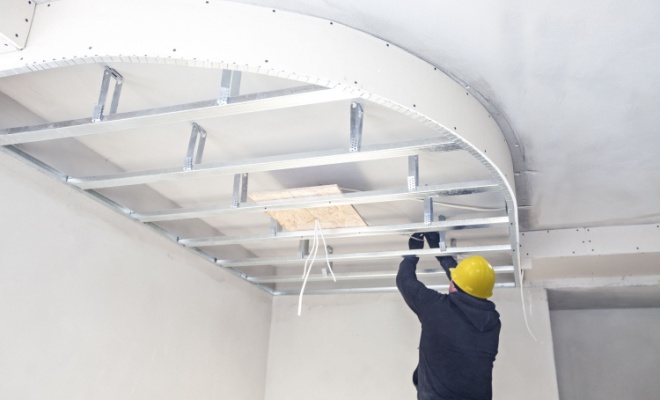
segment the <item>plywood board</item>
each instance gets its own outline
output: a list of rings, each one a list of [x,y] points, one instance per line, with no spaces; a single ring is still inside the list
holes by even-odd
[[[313,230],[315,221],[318,220],[324,229],[342,228],[349,227],[368,226],[362,218],[357,212],[353,206],[348,205],[336,206],[280,211],[273,211],[267,212],[270,216],[280,224],[285,231]],[[256,202],[265,201],[335,195],[343,193],[337,185],[324,185],[319,186],[253,193],[249,194],[250,199]]]

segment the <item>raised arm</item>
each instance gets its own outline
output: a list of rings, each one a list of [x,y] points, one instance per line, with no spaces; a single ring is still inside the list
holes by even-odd
[[[397,286],[405,301],[412,310],[419,316],[423,311],[426,304],[439,295],[436,291],[430,289],[417,279],[416,272],[416,268],[419,258],[411,255],[412,256],[405,256],[400,264],[396,279]],[[409,249],[413,250],[422,249],[424,245],[424,238],[422,233],[414,233],[409,240]]]

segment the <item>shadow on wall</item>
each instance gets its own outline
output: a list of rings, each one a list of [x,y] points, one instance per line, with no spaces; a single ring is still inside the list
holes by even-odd
[[[660,382],[657,378],[657,372],[660,368],[660,290],[656,287],[624,287],[620,288],[549,290],[550,315],[559,393],[562,400],[583,399],[625,399],[648,400],[656,399],[660,389]]]

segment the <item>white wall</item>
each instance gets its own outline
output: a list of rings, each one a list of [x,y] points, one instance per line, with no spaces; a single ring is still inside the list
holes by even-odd
[[[515,289],[496,289],[492,299],[501,315],[502,325],[499,352],[495,365],[493,387],[494,399],[509,400],[527,399],[544,400],[558,400],[558,392],[547,293],[543,288],[524,289],[524,297],[528,322],[534,337],[529,332],[525,324],[522,308],[520,289]]]
[[[376,294],[328,295],[306,296],[303,301],[303,316],[297,317],[297,297],[278,297],[274,299],[273,308],[265,400],[342,399],[362,399],[396,400],[417,398],[410,378],[417,362],[417,349],[419,337],[419,323],[397,292]],[[500,348],[494,371],[494,398],[512,400],[533,398],[539,400],[558,398],[547,299],[544,289],[534,289],[525,293],[532,306],[531,325],[540,342],[535,342],[525,328],[521,309],[520,292],[514,289],[500,289],[493,298],[502,317],[503,328],[500,339]]]
[[[551,312],[559,386],[562,400],[587,399],[613,400],[618,399],[653,400],[658,399],[660,391],[660,381],[658,372],[660,368],[660,308],[640,308],[635,309],[559,310]]]
[[[0,333],[0,398],[41,399],[188,399],[217,398],[254,400],[303,399],[411,399],[416,397],[410,380],[416,362],[419,324],[397,293],[305,296],[303,317],[296,317],[296,297],[274,298],[271,323],[271,297],[59,182],[2,153],[0,159]],[[527,399],[532,391],[537,399],[557,399],[557,392],[546,295],[542,289],[527,290],[533,330],[541,342],[534,342],[524,327],[518,290],[496,290],[495,300],[503,319],[500,352],[495,365],[494,391],[496,399]]]
[[[263,399],[271,304],[270,296],[208,263],[150,230],[123,217],[103,205],[0,152],[0,399]]]

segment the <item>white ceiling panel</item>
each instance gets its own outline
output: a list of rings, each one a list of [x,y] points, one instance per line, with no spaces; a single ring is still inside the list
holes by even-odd
[[[140,22],[152,38],[163,27],[158,15],[167,15],[180,21],[197,20],[195,32],[170,30],[151,42],[134,33],[130,15],[123,30],[90,32],[88,36],[72,35],[73,29],[49,30],[49,24],[67,21],[76,9],[80,26],[109,24],[102,18],[120,12],[127,2],[119,1],[112,10],[94,10],[78,0],[54,2],[37,1],[35,16],[42,18],[23,54],[1,57],[0,99],[0,129],[92,118],[106,66],[116,70],[124,78],[117,114],[139,116],[147,110],[219,99],[223,70],[242,71],[239,91],[233,98],[267,92],[305,90],[309,82],[341,89],[343,95],[329,102],[314,101],[265,111],[160,121],[94,134],[99,125],[85,122],[87,135],[12,145],[9,150],[40,161],[56,176],[75,185],[90,177],[138,175],[156,177],[145,183],[87,190],[124,205],[126,213],[135,218],[144,213],[230,206],[234,196],[234,174],[183,175],[170,172],[183,168],[194,121],[207,133],[201,167],[238,163],[310,159],[330,150],[349,151],[351,128],[351,104],[358,101],[364,110],[361,146],[365,149],[435,138],[459,145],[452,151],[419,152],[419,188],[506,178],[514,187],[521,218],[510,231],[504,226],[459,230],[445,225],[447,243],[456,238],[458,248],[517,243],[517,229],[528,231],[582,227],[642,224],[660,221],[660,161],[658,157],[660,116],[660,54],[659,3],[649,0],[630,3],[589,1],[583,2],[425,2],[413,5],[391,0],[375,2],[268,0],[215,1],[186,6],[174,1]],[[410,166],[407,155],[376,160],[338,163],[249,172],[248,192],[336,184],[348,195],[406,188]],[[226,237],[253,238],[252,242],[199,247],[200,254],[212,260],[296,256],[300,239],[275,240],[266,212],[224,213],[200,218],[149,222],[166,230],[177,240]],[[393,227],[393,234],[358,233],[330,238],[338,254],[376,253],[405,250],[406,226],[423,226],[425,194],[413,199],[354,205],[370,227]],[[505,194],[495,191],[433,197],[434,219],[443,214],[450,221],[512,216]],[[332,263],[344,274],[391,272],[392,260],[337,260]],[[347,277],[334,287],[338,291],[392,286],[393,277]],[[248,280],[292,274],[299,264],[240,267]],[[232,10],[237,17],[225,26],[233,36],[208,22],[221,10]],[[516,254],[494,251],[488,257],[496,266],[516,265]],[[300,288],[300,281],[262,283],[275,293]],[[332,290],[333,285],[318,277],[311,290]],[[255,12],[242,25],[263,24],[242,34],[239,20]],[[505,139],[492,140],[488,120]],[[443,277],[437,273],[426,278],[441,285]],[[458,83],[440,84],[445,73]],[[501,277],[504,283],[516,282],[512,274]],[[149,7],[147,1],[135,4],[136,10]],[[235,3],[249,3],[267,8],[255,8]],[[467,106],[474,99],[484,107]],[[569,273],[549,273],[557,279]],[[206,50],[208,62],[198,57]]]

